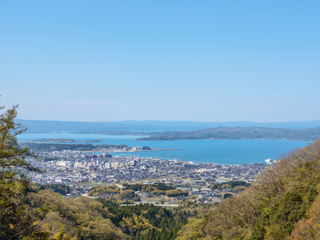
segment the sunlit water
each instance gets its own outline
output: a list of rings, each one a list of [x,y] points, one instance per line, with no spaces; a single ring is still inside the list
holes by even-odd
[[[181,149],[183,150],[165,151],[137,152],[127,153],[113,153],[113,155],[129,156],[131,155],[145,157],[159,157],[165,159],[179,159],[185,161],[193,161],[199,163],[233,164],[243,164],[263,162],[268,158],[277,159],[278,156],[295,148],[299,148],[303,147],[309,143],[308,141],[269,140],[187,140],[165,141],[136,141],[135,139],[142,136],[122,135],[109,135],[87,134],[53,133],[45,133],[43,134],[23,134],[18,137],[19,140],[31,140],[55,138],[67,138],[81,141],[85,141],[97,139],[101,139],[101,142],[90,144],[117,144],[115,145],[125,144],[130,147],[143,146],[148,146],[152,148]]]

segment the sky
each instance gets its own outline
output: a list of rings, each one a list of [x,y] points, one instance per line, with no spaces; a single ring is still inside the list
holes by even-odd
[[[239,121],[274,122],[320,120],[320,88],[320,1],[275,0],[261,1],[168,0],[154,1],[124,0],[120,1],[102,0],[89,1],[77,0],[34,1],[0,0],[0,105],[12,106],[19,103],[18,117],[22,119],[46,120],[83,121],[162,120],[180,120],[210,122]]]

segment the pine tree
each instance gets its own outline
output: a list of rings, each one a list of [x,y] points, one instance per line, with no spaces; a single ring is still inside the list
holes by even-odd
[[[33,231],[35,227],[33,218],[31,216],[28,212],[25,195],[29,191],[31,191],[32,187],[31,183],[26,174],[28,171],[35,172],[40,172],[40,170],[31,166],[32,165],[25,158],[32,155],[27,148],[22,148],[18,145],[17,136],[27,130],[13,120],[17,117],[17,113],[16,108],[19,106],[13,106],[13,107],[0,115],[0,239],[4,240],[9,239],[20,239],[24,236],[30,235]],[[0,111],[4,109],[4,107],[0,107]]]

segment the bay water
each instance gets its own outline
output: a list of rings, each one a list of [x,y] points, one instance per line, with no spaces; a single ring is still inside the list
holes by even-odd
[[[270,140],[186,140],[164,141],[137,141],[135,139],[143,136],[125,135],[110,135],[88,134],[56,133],[51,133],[27,134],[18,135],[18,140],[27,140],[50,139],[58,138],[73,139],[77,141],[87,141],[96,139],[100,139],[102,142],[89,142],[94,145],[101,144],[114,144],[116,145],[125,144],[131,147],[139,147],[148,146],[151,148],[174,149],[181,149],[183,150],[163,151],[131,152],[119,153],[112,153],[112,155],[127,156],[154,157],[159,157],[165,159],[178,159],[184,161],[192,161],[196,163],[230,164],[235,164],[264,163],[267,158],[275,160],[282,154],[286,153],[293,149],[303,147],[307,145],[309,141]]]

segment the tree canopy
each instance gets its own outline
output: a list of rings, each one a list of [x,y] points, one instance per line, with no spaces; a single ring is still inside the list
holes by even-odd
[[[40,172],[40,170],[31,166],[31,165],[26,159],[26,157],[34,155],[26,148],[20,148],[17,141],[17,136],[27,130],[26,129],[14,121],[17,115],[16,108],[19,106],[14,106],[0,115],[0,239],[18,239],[32,233],[34,229],[34,218],[28,213],[27,202],[25,196],[26,193],[32,191],[33,187],[27,176],[27,172]],[[5,107],[1,107],[2,112]]]

